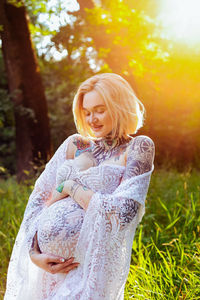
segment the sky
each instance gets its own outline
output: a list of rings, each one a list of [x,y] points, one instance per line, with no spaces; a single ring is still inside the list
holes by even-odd
[[[186,44],[195,47],[195,45],[200,44],[200,0],[161,0],[160,11],[157,18],[161,23],[163,27],[163,33],[170,39],[182,44]]]

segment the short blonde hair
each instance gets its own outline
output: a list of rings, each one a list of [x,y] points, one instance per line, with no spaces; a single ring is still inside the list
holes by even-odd
[[[82,136],[89,137],[96,137],[86,122],[83,111],[83,98],[85,94],[93,90],[95,90],[103,99],[110,115],[112,120],[113,128],[112,135],[113,139],[116,135],[119,137],[126,137],[137,132],[137,130],[143,126],[143,121],[145,109],[142,103],[136,96],[133,90],[127,81],[119,75],[112,73],[101,73],[93,76],[86,80],[80,85],[74,98],[73,105],[73,111],[74,119],[77,130]]]

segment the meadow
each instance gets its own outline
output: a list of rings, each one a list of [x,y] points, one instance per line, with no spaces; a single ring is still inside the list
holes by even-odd
[[[142,221],[137,230],[136,236],[133,243],[132,257],[129,275],[125,289],[125,296],[124,300],[133,299],[161,299],[194,300],[200,299],[200,187],[200,171],[192,170],[182,173],[172,170],[155,170],[152,176],[149,192],[147,198],[146,213]],[[32,183],[18,185],[14,177],[7,180],[0,180],[0,273],[1,277],[0,284],[0,299],[3,299],[6,281],[6,274],[9,258],[18,229],[20,225],[27,200],[33,187]]]

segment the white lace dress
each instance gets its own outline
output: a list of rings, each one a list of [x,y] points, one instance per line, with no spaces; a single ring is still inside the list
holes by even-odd
[[[151,152],[151,163],[150,170],[137,176],[125,177],[121,183],[127,167],[110,164],[103,164],[81,171],[73,166],[73,160],[65,160],[69,137],[58,149],[37,181],[28,203],[24,216],[13,250],[8,271],[7,288],[5,296],[5,300],[87,300],[123,300],[124,289],[130,266],[132,244],[136,227],[143,216],[145,200],[153,167],[153,157]],[[50,274],[39,268],[32,263],[29,256],[29,251],[32,239],[36,231],[38,232],[38,240],[41,251],[63,256],[67,258],[73,256],[80,264],[78,268],[71,271],[67,274]],[[91,199],[87,210],[85,211],[70,197],[61,200],[48,207],[44,204],[51,196],[52,191],[56,185],[63,181],[63,178],[75,180],[95,192]],[[142,159],[146,161],[150,157],[148,148]],[[135,211],[135,200],[139,205],[139,210]]]
[[[55,203],[46,209],[44,211],[38,223],[37,236],[39,245],[41,252],[55,254],[67,258],[69,258],[75,255],[75,249],[83,222],[84,218],[85,212],[71,197],[67,197]],[[119,185],[124,172],[125,166],[109,165],[107,164],[89,168],[88,170],[81,171],[77,168],[74,167],[73,160],[66,160],[57,171],[56,186],[68,179],[72,179],[91,190],[104,194],[107,193],[111,194]]]

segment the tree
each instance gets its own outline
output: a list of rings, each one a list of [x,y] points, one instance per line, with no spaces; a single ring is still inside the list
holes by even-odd
[[[46,162],[50,155],[50,138],[49,123],[47,111],[47,107],[44,90],[42,83],[38,65],[32,44],[28,27],[28,21],[25,7],[17,0],[14,5],[2,0],[0,6],[0,18],[2,21],[1,30],[2,48],[5,67],[7,75],[9,91],[10,96],[14,104],[14,110],[16,133],[17,179],[21,180],[26,176],[24,170],[30,170],[32,163],[37,163],[41,160]]]

